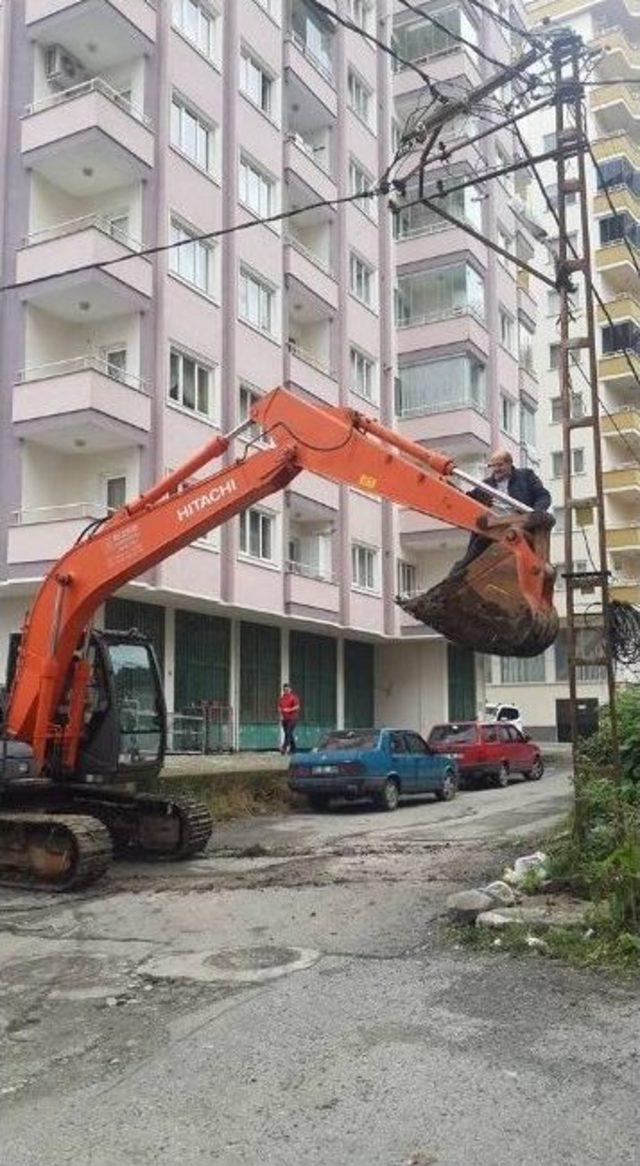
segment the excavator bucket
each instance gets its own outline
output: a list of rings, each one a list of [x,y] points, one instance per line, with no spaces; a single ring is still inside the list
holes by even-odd
[[[544,576],[541,599],[533,601],[524,594],[519,581],[516,558],[513,552],[501,542],[494,542],[458,574],[448,577],[425,593],[397,601],[401,607],[416,619],[431,627],[452,642],[475,651],[500,656],[528,657],[540,654],[555,641],[559,625],[558,616],[553,606],[553,584],[555,573],[546,561],[546,554],[542,559]],[[539,542],[548,542],[548,536],[543,535]],[[533,540],[538,545],[539,535]]]

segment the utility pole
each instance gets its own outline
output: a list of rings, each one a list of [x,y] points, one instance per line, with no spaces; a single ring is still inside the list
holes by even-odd
[[[567,643],[570,719],[575,789],[575,828],[578,835],[584,832],[584,812],[578,751],[579,739],[578,715],[580,668],[597,664],[605,668],[608,691],[615,781],[620,782],[619,738],[615,701],[615,670],[608,630],[610,625],[610,599],[606,539],[594,302],[592,278],[588,196],[584,153],[587,145],[584,93],[579,74],[582,39],[568,27],[558,31],[551,50],[555,92],[558,243],[557,282],[560,304],[560,356],[559,367],[563,438],[564,536],[567,624]],[[573,517],[587,503],[574,497],[572,486],[572,437],[577,430],[591,434],[596,495],[587,502],[595,513],[597,535],[596,570],[589,572],[575,572]],[[599,589],[601,600],[597,614],[598,626],[602,626],[602,647],[599,656],[585,658],[579,646],[578,629],[594,625],[581,619],[575,609],[576,592],[586,583]],[[587,352],[590,398],[584,417],[573,417],[570,354],[579,348]],[[581,337],[570,336],[572,277],[576,273],[583,280],[586,329]],[[577,246],[568,254],[566,205],[568,194],[576,194],[580,221]],[[567,163],[575,158],[576,177],[567,177]]]

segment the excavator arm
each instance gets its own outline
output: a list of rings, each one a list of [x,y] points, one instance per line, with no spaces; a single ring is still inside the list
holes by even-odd
[[[449,481],[453,462],[352,411],[311,404],[279,387],[255,405],[251,420],[258,421],[270,442],[209,476],[195,480],[191,476],[212,459],[225,453],[234,434],[214,439],[181,468],[85,534],[52,568],[38,591],[23,628],[18,663],[8,703],[5,726],[9,736],[32,744],[37,765],[44,770],[53,748],[62,759],[64,772],[73,773],[81,735],[89,676],[86,647],[95,612],[120,587],[258,501],[285,487],[304,469],[440,519],[448,524],[485,533],[495,555],[468,592],[465,602],[480,622],[456,635],[455,619],[445,612],[439,630],[479,650],[531,654],[531,641],[538,652],[553,640],[558,624],[552,604],[553,572],[522,528],[522,520],[516,516],[493,526],[491,512]],[[489,639],[495,613],[501,630],[498,639]]]

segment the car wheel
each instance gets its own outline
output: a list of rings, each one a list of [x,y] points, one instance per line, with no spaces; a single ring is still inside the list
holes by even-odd
[[[399,803],[399,788],[398,783],[393,777],[386,780],[382,789],[376,797],[375,801],[378,808],[386,812],[391,812],[397,810]]]
[[[525,775],[526,779],[532,781],[540,780],[544,772],[544,765],[542,759],[538,756],[530,770]]]
[[[449,770],[444,777],[442,787],[436,791],[436,798],[441,801],[450,801],[455,797],[457,790],[457,785],[455,775]]]
[[[314,810],[319,812],[324,811],[328,808],[330,800],[329,796],[325,794],[313,794],[308,797],[310,807]]]
[[[499,770],[493,780],[493,784],[497,787],[503,789],[507,787],[509,782],[509,767],[507,763],[503,762],[500,766]]]

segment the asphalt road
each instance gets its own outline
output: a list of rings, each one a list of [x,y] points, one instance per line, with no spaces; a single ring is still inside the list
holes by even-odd
[[[547,828],[567,807],[570,787],[563,773],[553,770],[539,783],[463,794],[450,805],[421,801],[388,816],[351,807],[321,816],[305,814],[240,823],[218,830],[207,856],[179,867],[118,865],[102,886],[73,899],[0,892],[0,1133],[3,1160],[14,1166],[73,1163],[79,1166],[134,1166],[138,1164],[320,1166],[528,1166],[638,1163],[640,1156],[637,1116],[639,1019],[634,986],[578,971],[534,955],[518,961],[500,953],[482,956],[456,949],[441,922],[447,894],[498,872],[508,849],[529,847],[532,835]]]

